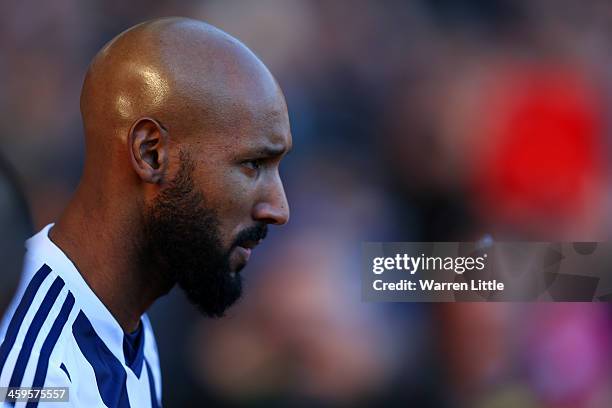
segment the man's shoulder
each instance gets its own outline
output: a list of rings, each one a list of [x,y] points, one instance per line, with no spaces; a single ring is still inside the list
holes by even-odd
[[[64,342],[66,330],[75,310],[75,298],[62,279],[46,264],[38,265],[35,271],[29,270],[35,266],[31,262],[24,271],[21,287],[4,318],[2,325],[2,343],[0,347],[0,381],[3,385],[20,386],[25,382],[39,387],[45,384],[51,361],[60,360],[65,350]]]

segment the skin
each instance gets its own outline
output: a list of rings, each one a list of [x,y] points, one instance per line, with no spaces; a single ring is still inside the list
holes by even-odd
[[[219,216],[221,239],[228,248],[240,231],[259,223],[282,225],[288,221],[289,209],[279,172],[280,161],[291,148],[292,142],[286,105],[283,94],[273,76],[258,58],[240,42],[218,29],[199,21],[181,18],[167,18],[142,23],[118,35],[95,56],[86,75],[81,94],[81,110],[86,140],[86,155],[83,175],[74,196],[50,233],[50,237],[68,256],[94,291],[126,332],[135,331],[141,316],[155,300],[169,291],[174,284],[138,267],[136,256],[142,233],[143,213],[176,175],[180,165],[180,151],[187,152],[194,162],[193,182]],[[231,253],[230,263],[238,265],[249,251],[239,247]]]

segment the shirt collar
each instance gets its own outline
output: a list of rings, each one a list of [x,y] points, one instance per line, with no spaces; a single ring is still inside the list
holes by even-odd
[[[35,258],[40,263],[45,263],[66,282],[67,287],[74,294],[76,303],[89,319],[96,332],[115,356],[121,361],[125,362],[123,350],[124,331],[115,318],[90,287],[76,267],[63,251],[49,238],[48,233],[54,225],[53,223],[46,226],[38,233],[26,241],[27,257]]]

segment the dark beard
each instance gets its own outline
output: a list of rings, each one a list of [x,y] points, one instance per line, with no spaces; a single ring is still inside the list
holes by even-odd
[[[239,273],[232,273],[230,266],[230,253],[237,243],[255,237],[265,236],[265,226],[259,226],[243,231],[228,250],[224,250],[220,238],[219,227],[220,223],[215,210],[207,207],[203,194],[195,189],[192,177],[194,164],[186,154],[181,154],[181,166],[177,175],[160,194],[152,205],[144,214],[143,242],[140,253],[141,265],[171,287],[175,282],[183,289],[190,302],[197,306],[202,313],[210,317],[222,317],[225,311],[240,298],[242,291],[242,279]]]

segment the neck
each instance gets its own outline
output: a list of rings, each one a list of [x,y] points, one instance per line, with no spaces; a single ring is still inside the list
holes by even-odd
[[[132,217],[120,217],[127,211],[114,211],[100,204],[99,199],[87,201],[86,197],[97,197],[79,190],[49,234],[51,239],[68,257],[74,264],[87,283],[115,318],[125,332],[131,332],[137,329],[140,318],[156,299],[168,292],[172,286],[169,282],[165,282],[139,267],[137,240],[139,229],[134,224]]]

